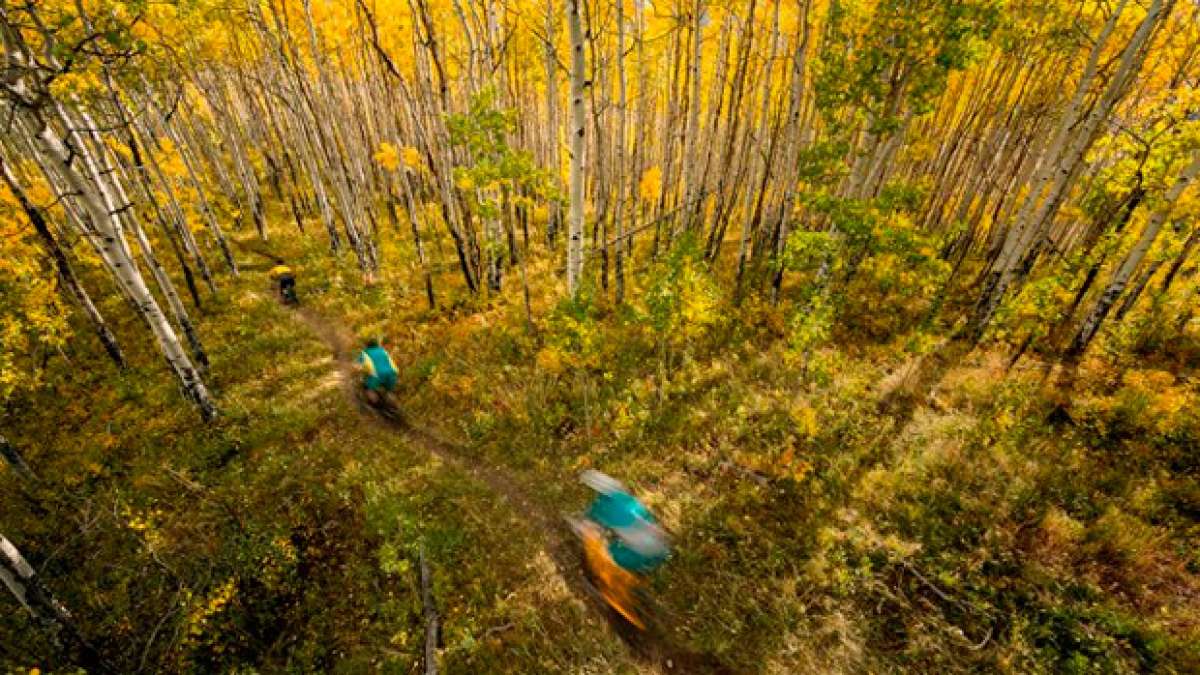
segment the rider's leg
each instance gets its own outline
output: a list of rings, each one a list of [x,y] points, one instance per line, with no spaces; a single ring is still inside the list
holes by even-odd
[[[604,571],[610,563],[606,551],[606,541],[601,528],[591,521],[583,520],[577,524],[577,530],[582,540],[584,550],[585,564],[589,577],[594,581],[598,582],[602,580]]]
[[[645,625],[639,615],[637,598],[635,593],[641,582],[640,577],[616,565],[608,584],[608,599],[611,605],[623,616],[640,629],[645,629]]]
[[[377,376],[369,375],[364,378],[362,383],[364,394],[368,402],[372,405],[379,405],[381,398],[381,394],[380,390],[381,384]]]
[[[380,383],[383,390],[389,393],[395,393],[398,383],[398,378],[396,372],[388,372],[390,373],[385,373],[379,377]]]
[[[581,529],[586,563],[590,577],[599,592],[610,606],[632,624],[640,629],[644,629],[645,625],[638,614],[637,603],[634,592],[639,583],[638,577],[616,564],[608,548],[608,543],[602,529],[593,523],[587,523]]]

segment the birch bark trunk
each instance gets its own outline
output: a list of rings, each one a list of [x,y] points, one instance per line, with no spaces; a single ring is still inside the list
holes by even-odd
[[[546,39],[544,55],[544,65],[546,82],[547,138],[547,152],[545,160],[552,173],[554,186],[561,188],[561,147],[559,123],[559,102],[556,45],[558,31],[554,0],[546,0],[545,13],[545,25]],[[546,230],[546,242],[549,247],[553,247],[557,233],[561,226],[562,214],[561,202],[554,198],[550,201]]]
[[[1093,307],[1079,324],[1067,353],[1068,358],[1077,358],[1083,355],[1116,302],[1121,296],[1132,277],[1155,241],[1163,225],[1169,217],[1174,204],[1200,173],[1200,154],[1195,154],[1190,163],[1183,171],[1165,196],[1162,204],[1152,215],[1138,240],[1127,255],[1112,279]]]
[[[81,205],[88,218],[88,230],[84,233],[121,287],[133,302],[136,310],[156,338],[160,351],[175,374],[186,397],[196,404],[203,420],[210,423],[217,415],[217,409],[196,369],[146,284],[130,253],[116,206],[104,185],[80,174],[75,167],[74,159],[79,156],[94,167],[87,144],[75,143],[69,150],[55,131],[34,110],[22,110],[20,114],[24,130],[32,137],[40,153],[48,159],[54,171],[74,194],[73,198]]]
[[[52,641],[61,646],[68,646],[73,653],[72,661],[88,671],[107,674],[114,672],[83,636],[78,629],[71,614],[63,604],[58,601],[37,575],[34,569],[10,540],[0,534],[0,582],[6,586],[20,605],[26,609],[34,619],[50,636]]]
[[[572,56],[571,85],[572,126],[570,152],[570,204],[567,267],[568,293],[572,296],[577,295],[583,263],[584,182],[583,169],[586,127],[584,95],[585,82],[584,41],[581,17],[580,0],[567,0],[567,18],[570,35]]]
[[[1117,12],[1109,19],[1094,46],[1080,83],[1065,115],[1060,122],[1049,150],[1043,157],[1043,166],[1036,171],[1033,186],[1005,239],[998,258],[987,275],[981,294],[966,328],[967,338],[976,343],[993,318],[1007,292],[1020,283],[1022,266],[1033,247],[1044,235],[1044,229],[1063,198],[1065,187],[1082,156],[1091,143],[1100,122],[1107,118],[1116,102],[1124,92],[1128,81],[1146,55],[1143,48],[1163,16],[1163,0],[1153,0],[1147,13],[1122,51],[1119,64],[1100,98],[1077,126],[1076,121],[1084,96],[1096,74],[1100,52],[1115,27]],[[1052,178],[1050,193],[1038,206],[1040,196]]]

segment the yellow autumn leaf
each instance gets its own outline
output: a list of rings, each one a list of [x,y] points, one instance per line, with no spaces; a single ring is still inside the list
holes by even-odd
[[[373,157],[374,161],[383,168],[388,171],[395,171],[399,166],[401,159],[399,152],[395,146],[387,142],[382,142]]]
[[[816,410],[806,404],[799,404],[791,409],[789,416],[795,425],[798,432],[809,439],[816,436],[819,431],[818,419]]]
[[[421,154],[417,148],[410,146],[405,146],[402,151],[402,157],[405,167],[411,169],[416,170],[422,168],[422,158]]]

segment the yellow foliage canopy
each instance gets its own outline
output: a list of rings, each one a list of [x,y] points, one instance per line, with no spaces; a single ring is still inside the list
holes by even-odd
[[[638,191],[640,198],[647,202],[652,202],[660,197],[662,186],[662,172],[661,168],[657,166],[653,166],[644,172],[639,182]]]
[[[7,399],[17,391],[37,387],[41,377],[39,354],[62,345],[69,331],[63,306],[57,288],[57,278],[43,263],[43,256],[31,229],[17,209],[8,193],[0,191],[0,401]]]

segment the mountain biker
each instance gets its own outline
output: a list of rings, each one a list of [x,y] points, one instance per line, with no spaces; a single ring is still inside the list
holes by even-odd
[[[577,527],[583,540],[587,567],[599,591],[613,608],[637,627],[645,629],[644,621],[638,616],[635,592],[644,582],[645,577],[668,558],[670,550],[666,534],[649,510],[618,481],[596,470],[587,470],[581,474],[580,481],[598,493]]]
[[[363,372],[364,376],[362,384],[369,402],[373,405],[379,405],[385,392],[394,391],[397,385],[397,369],[393,360],[377,339],[369,339],[357,358],[356,363]]]
[[[295,288],[296,282],[293,270],[280,259],[277,265],[270,270],[269,275],[272,280],[278,283],[280,295],[286,301],[291,301],[295,299]]]

